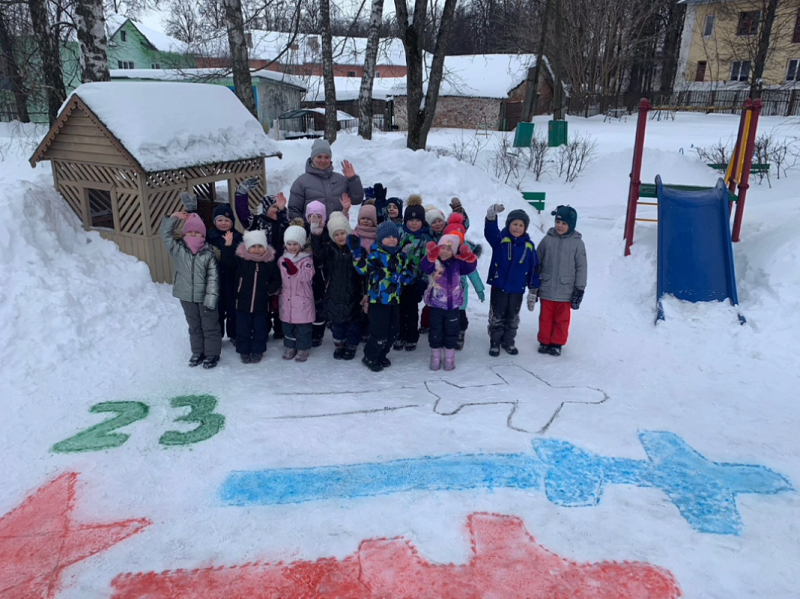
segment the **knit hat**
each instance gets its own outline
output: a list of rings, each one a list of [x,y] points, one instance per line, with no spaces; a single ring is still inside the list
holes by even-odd
[[[243,239],[245,246],[248,250],[255,245],[260,245],[266,248],[267,246],[266,233],[262,230],[253,230],[253,231],[244,232]]]
[[[505,226],[507,227],[515,220],[521,220],[524,224],[526,232],[530,224],[530,219],[527,213],[523,210],[519,209],[514,210],[510,211],[507,217]]]
[[[425,218],[426,222],[431,225],[437,220],[446,220],[443,212],[434,206],[426,206]]]
[[[559,205],[551,214],[555,216],[556,221],[560,220],[568,224],[570,228],[570,232],[574,232],[577,222],[577,211],[572,207],[568,205]]]
[[[338,211],[331,214],[327,224],[328,232],[331,238],[332,238],[337,231],[344,230],[349,236],[352,232],[352,229],[348,219],[342,212]]]
[[[312,162],[316,156],[322,154],[332,155],[331,147],[330,143],[326,139],[318,138],[313,142],[310,157]]]
[[[408,204],[405,211],[404,218],[404,224],[410,220],[417,219],[424,222],[426,219],[426,214],[425,209],[422,205],[422,198],[418,195],[411,195],[408,200]]]
[[[306,206],[305,215],[306,220],[308,221],[311,214],[317,214],[322,216],[323,223],[325,223],[327,215],[327,210],[325,204],[317,200],[311,202]]]
[[[400,236],[399,230],[396,224],[390,221],[385,221],[377,226],[377,233],[376,242],[381,243],[387,237],[394,237],[399,240]]]
[[[297,243],[301,246],[305,246],[307,239],[305,228],[301,226],[296,225],[292,225],[287,228],[284,234],[284,243],[292,242],[292,241]]]
[[[464,221],[465,222],[463,215],[456,213],[452,213],[448,218],[448,224],[443,233],[446,234],[457,232],[462,238],[462,244],[467,231]]]
[[[373,225],[371,226],[377,226],[377,212],[375,206],[367,204],[368,205],[364,205],[360,208],[358,216],[359,220],[362,218],[368,218],[372,221]]]
[[[398,213],[401,214],[403,213],[403,202],[401,198],[395,197],[390,197],[387,201],[387,206],[393,204],[397,207]]]
[[[227,204],[218,204],[215,208],[213,214],[213,221],[215,221],[218,217],[222,216],[226,217],[232,221],[234,221],[234,216],[233,211],[230,205],[226,203]]]
[[[465,231],[462,225],[452,224],[446,227],[443,232],[443,236],[453,235],[458,236],[462,244],[465,240]]]
[[[261,198],[260,209],[260,214],[266,215],[268,211],[272,206],[276,204],[276,200],[275,196],[268,195]]]
[[[197,213],[193,213],[189,215],[189,218],[185,222],[183,228],[184,234],[191,232],[199,232],[205,237],[207,233],[206,227],[201,218]]]
[[[457,253],[461,244],[461,239],[458,235],[454,234],[443,234],[438,243],[438,246],[449,246],[454,253]]]

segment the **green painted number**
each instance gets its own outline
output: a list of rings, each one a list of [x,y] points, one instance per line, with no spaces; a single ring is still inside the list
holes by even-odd
[[[102,413],[109,412],[116,413],[117,416],[85,430],[72,437],[55,444],[50,451],[61,453],[94,451],[115,448],[120,446],[126,442],[130,435],[122,433],[112,433],[111,431],[131,424],[148,416],[149,409],[146,404],[138,402],[104,402],[92,406],[89,411],[93,413]]]
[[[197,428],[185,433],[177,431],[166,431],[158,441],[163,445],[171,446],[192,444],[209,439],[221,431],[224,426],[225,420],[224,416],[212,412],[217,404],[216,397],[209,395],[190,395],[174,397],[169,404],[174,408],[189,406],[192,410],[187,414],[175,419],[176,422],[195,422],[200,424]]]

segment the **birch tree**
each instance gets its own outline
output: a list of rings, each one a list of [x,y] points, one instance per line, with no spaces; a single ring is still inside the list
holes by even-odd
[[[229,44],[235,91],[237,96],[245,107],[257,118],[257,110],[249,66],[249,60],[244,25],[241,0],[223,0],[224,5],[226,25]]]
[[[110,75],[107,54],[107,40],[102,0],[78,0],[75,6],[75,12],[74,16],[81,53],[80,58],[82,82],[110,81]]]
[[[51,125],[56,120],[60,107],[66,99],[66,93],[56,38],[51,29],[45,0],[28,0],[32,27],[40,55],[44,84],[46,90],[49,121]]]
[[[373,0],[372,5],[364,63],[364,72],[362,77],[359,95],[359,126],[358,133],[360,137],[368,140],[372,138],[373,118],[373,97],[372,92],[380,39],[380,32],[382,21],[384,0]]]
[[[322,31],[322,61],[325,98],[325,139],[332,143],[337,139],[337,120],[336,97],[333,62],[333,52],[330,10],[330,0],[319,0],[319,8]]]

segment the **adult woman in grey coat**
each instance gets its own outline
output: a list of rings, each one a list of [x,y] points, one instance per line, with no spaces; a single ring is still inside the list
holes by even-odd
[[[318,139],[313,142],[310,158],[306,161],[306,172],[298,177],[292,186],[288,206],[289,218],[305,218],[305,211],[308,204],[315,200],[324,203],[328,214],[343,210],[342,196],[347,195],[353,205],[361,204],[365,195],[361,181],[352,164],[347,161],[342,162],[343,174],[334,173],[331,157],[331,147],[328,141],[322,139]]]

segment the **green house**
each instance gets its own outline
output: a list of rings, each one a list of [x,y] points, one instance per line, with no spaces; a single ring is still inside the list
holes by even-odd
[[[196,67],[194,56],[189,53],[187,44],[163,33],[154,30],[120,15],[110,15],[106,20],[108,35],[108,46],[107,51],[110,69],[171,69]]]

